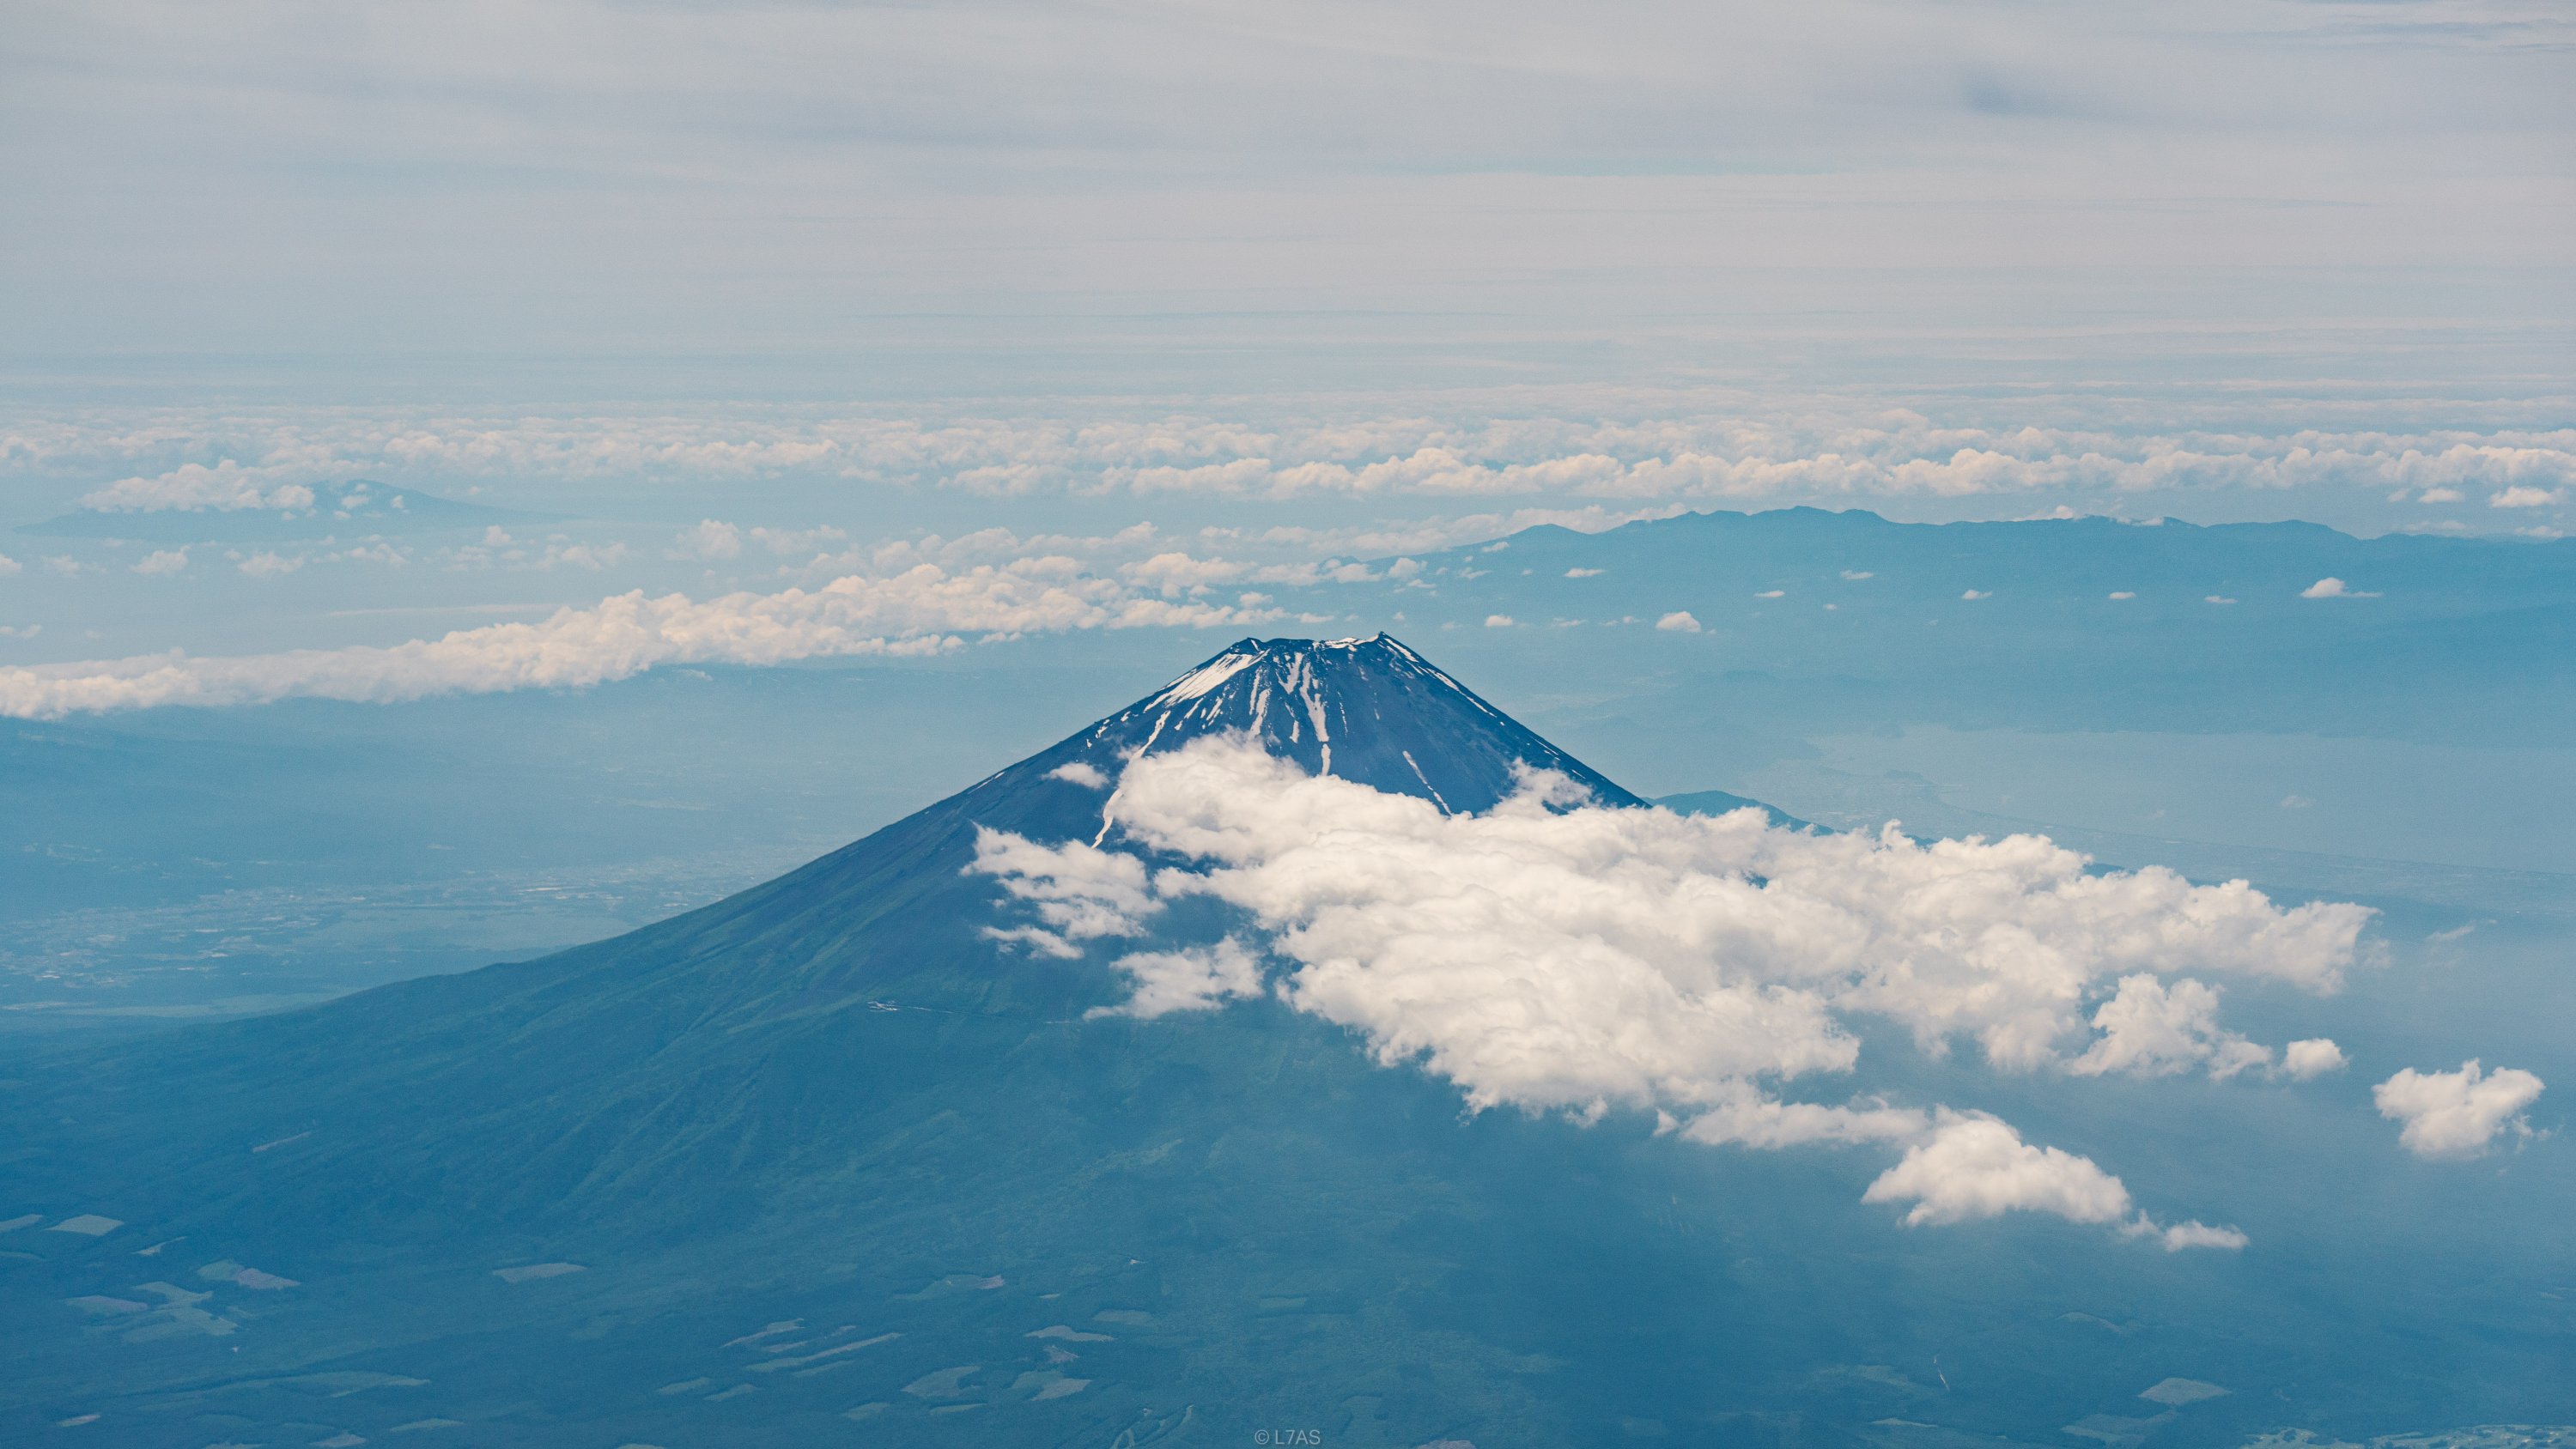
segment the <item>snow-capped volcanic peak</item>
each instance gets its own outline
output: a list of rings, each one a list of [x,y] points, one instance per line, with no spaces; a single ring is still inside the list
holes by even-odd
[[[1054,769],[1079,761],[1112,776],[1132,754],[1174,749],[1189,740],[1240,731],[1312,772],[1332,774],[1386,790],[1429,798],[1450,812],[1482,812],[1511,792],[1515,762],[1562,772],[1586,787],[1603,803],[1636,804],[1635,797],[1511,719],[1402,643],[1383,633],[1363,640],[1245,639],[1189,671],[1155,694],[1098,724],[1042,758]]]

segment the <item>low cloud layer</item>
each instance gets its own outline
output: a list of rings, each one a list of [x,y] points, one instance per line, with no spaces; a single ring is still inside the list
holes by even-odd
[[[888,577],[845,576],[813,590],[729,594],[700,602],[678,593],[649,598],[640,590],[557,612],[541,622],[493,625],[390,646],[199,658],[176,653],[56,665],[0,668],[0,717],[51,719],[73,714],[170,705],[239,705],[303,696],[379,703],[446,693],[590,686],[672,663],[772,664],[808,657],[933,653],[971,639],[1082,629],[1165,626],[1230,627],[1275,621],[1279,612],[1214,602],[1141,596],[1117,582],[1085,575],[1072,559],[1043,557],[952,571],[925,563]]]
[[[2382,1116],[2402,1124],[2399,1141],[2409,1151],[2424,1158],[2468,1158],[2483,1154],[2500,1134],[2527,1139],[2535,1134],[2524,1112],[2542,1094],[2545,1084],[2534,1073],[2508,1067],[2485,1073],[2479,1060],[2471,1059],[2450,1073],[2405,1069],[2373,1087],[2374,1100]]]
[[[81,497],[82,507],[115,512],[312,508],[314,485],[366,474],[441,487],[460,479],[664,479],[696,482],[793,477],[941,488],[986,495],[1187,495],[1235,498],[1584,498],[1734,503],[2350,487],[2414,508],[2476,502],[2523,510],[2561,507],[2576,483],[2576,430],[2514,429],[2397,432],[2319,428],[2216,430],[1948,423],[1904,407],[1831,411],[1763,404],[1712,414],[1705,400],[1658,399],[1663,407],[1630,415],[1356,416],[1295,422],[1185,414],[1160,417],[896,417],[811,410],[549,417],[251,417],[169,412],[131,420],[25,420],[0,435],[0,466],[35,474],[133,473]],[[717,524],[682,540],[711,557],[734,557],[748,539]]]
[[[1773,1148],[1817,1141],[1903,1144],[1906,1157],[1872,1192],[1925,1224],[2022,1208],[2160,1233],[2092,1163],[2000,1142],[2011,1129],[1986,1117],[1868,1102],[1834,1105],[1780,1101],[1786,1083],[1848,1073],[1859,1059],[1858,1018],[1897,1022],[1929,1053],[1969,1048],[1997,1071],[2079,1074],[2307,1074],[2328,1042],[2304,1043],[2297,1063],[2218,1024],[2219,977],[2331,993],[2356,959],[2368,909],[2324,903],[2282,908],[2242,882],[2198,887],[2163,869],[2092,875],[2086,858],[2034,836],[1918,844],[1895,832],[1823,836],[1771,828],[1755,810],[1713,818],[1591,806],[1562,778],[1532,774],[1518,796],[1484,816],[1446,816],[1431,803],[1301,771],[1240,742],[1209,741],[1129,764],[1105,807],[1115,829],[1099,846],[986,835],[977,862],[1036,916],[1005,934],[1055,955],[1145,931],[1170,899],[1209,895],[1244,909],[1287,968],[1272,987],[1291,1005],[1361,1032],[1382,1064],[1416,1063],[1458,1084],[1472,1106],[1573,1112],[1656,1111],[1693,1140]],[[1168,977],[1211,1005],[1243,984],[1209,959],[1125,968],[1149,987]],[[1148,873],[1121,841],[1175,863]]]

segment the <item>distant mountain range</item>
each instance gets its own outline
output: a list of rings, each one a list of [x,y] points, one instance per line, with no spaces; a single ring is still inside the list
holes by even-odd
[[[115,538],[149,542],[264,542],[340,536],[419,533],[536,523],[552,517],[448,499],[416,490],[365,480],[313,484],[314,506],[300,509],[169,509],[146,511],[78,510],[16,530],[29,535],[76,538]]]

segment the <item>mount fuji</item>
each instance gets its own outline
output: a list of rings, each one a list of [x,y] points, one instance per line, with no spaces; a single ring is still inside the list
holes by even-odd
[[[307,1010],[56,1053],[1,1086],[0,1346],[12,1364],[0,1441],[124,1445],[1012,1445],[2005,1444],[2122,1403],[2167,1374],[2212,1377],[2287,1340],[2339,1345],[2298,1369],[2365,1402],[2377,1390],[2331,1301],[2254,1291],[2158,1253],[2105,1259],[2095,1233],[2063,1223],[2004,1233],[1905,1233],[1858,1199],[1875,1164],[1829,1155],[1747,1159],[1658,1137],[1651,1122],[1466,1111],[1454,1085],[1375,1062],[1350,1033],[1270,995],[1154,1021],[1114,1014],[1129,988],[1101,950],[1014,951],[996,937],[1013,903],[976,857],[995,831],[1050,845],[1102,839],[1127,764],[1217,737],[1453,815],[1491,811],[1545,771],[1560,803],[1643,804],[1385,635],[1359,641],[1243,640],[1136,704],[907,818],[767,884],[630,934],[535,960],[390,985]],[[2195,1434],[2270,1423],[2253,1396],[2209,1397]],[[1170,929],[1221,924],[1221,902],[1175,904]]]

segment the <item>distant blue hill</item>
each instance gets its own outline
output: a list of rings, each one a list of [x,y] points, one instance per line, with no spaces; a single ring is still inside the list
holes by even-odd
[[[2576,603],[2576,541],[2397,533],[2362,539],[2309,521],[2200,525],[2169,519],[2137,524],[2101,517],[1931,524],[1899,523],[1868,511],[1795,507],[1751,513],[1715,511],[1631,523],[1595,534],[1542,524],[1509,536],[1506,550],[1471,544],[1440,554],[1509,581],[1526,569],[1562,580],[1566,568],[1601,567],[1600,576],[1566,581],[1608,595],[1635,581],[1607,568],[1613,563],[1661,582],[1722,583],[1729,603],[1779,588],[1784,600],[1852,602],[1852,584],[1933,602],[2009,585],[1996,599],[2086,606],[2085,619],[2193,610],[2215,595],[2268,614],[2331,601],[2299,597],[2322,578],[2334,577],[2382,611],[2425,617],[2465,605],[2481,609]]]
[[[1705,790],[1657,797],[1652,803],[1685,815],[1722,815],[1746,808],[1759,809],[1773,827],[1792,829],[1812,828],[1810,824],[1766,803],[1721,790]]]
[[[338,536],[417,533],[532,524],[555,517],[457,501],[414,490],[367,480],[312,484],[316,504],[309,509],[180,509],[137,512],[84,509],[18,528],[17,532],[39,536],[128,539],[151,542],[265,542]]]
[[[1819,734],[1936,723],[1956,729],[2307,733],[2464,744],[2576,744],[2576,541],[2395,535],[2364,540],[2314,524],[2141,525],[2100,518],[1907,525],[1860,510],[1689,514],[1588,534],[1551,526],[1418,556],[1422,573],[1390,585],[1377,606],[1401,620],[1451,620],[1442,653],[1544,700],[1548,728],[1585,739],[1594,764],[1652,793],[1721,784]],[[1317,589],[1297,602],[1350,609],[1346,595]]]

